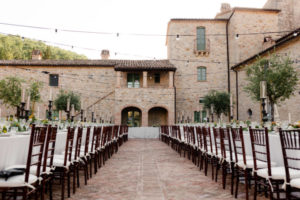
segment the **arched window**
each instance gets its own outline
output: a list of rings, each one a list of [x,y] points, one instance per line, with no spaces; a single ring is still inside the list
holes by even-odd
[[[200,81],[206,81],[206,77],[207,79],[206,74],[206,67],[198,67],[197,70],[197,80]]]
[[[197,27],[197,51],[205,51],[206,49],[206,40],[205,31],[205,27]]]

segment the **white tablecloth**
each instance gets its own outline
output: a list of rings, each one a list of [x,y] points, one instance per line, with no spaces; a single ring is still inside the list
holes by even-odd
[[[159,128],[157,127],[129,127],[128,134],[128,138],[149,138],[147,139],[155,138],[159,138]]]
[[[7,137],[0,137],[0,170],[2,170],[12,165],[19,165],[26,164],[27,157],[28,153],[29,139],[29,132],[28,135],[19,135],[18,134]],[[59,131],[57,135],[55,147],[55,154],[61,154],[65,149],[67,131]],[[86,144],[85,143],[86,133],[86,129],[83,130],[82,145]],[[76,138],[78,128],[76,130],[74,138]],[[92,130],[91,128],[90,139],[91,140],[92,138]],[[75,145],[76,139],[75,139],[73,144]]]

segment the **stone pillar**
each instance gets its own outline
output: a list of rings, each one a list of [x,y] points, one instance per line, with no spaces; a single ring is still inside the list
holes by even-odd
[[[121,87],[121,72],[119,71],[117,71],[117,80],[116,87],[119,88]]]
[[[143,71],[143,88],[147,88],[147,71]]]
[[[173,71],[169,71],[169,88],[173,88],[174,84],[174,72]]]
[[[143,110],[142,111],[142,122],[141,126],[146,127],[144,126],[148,126],[148,112]]]

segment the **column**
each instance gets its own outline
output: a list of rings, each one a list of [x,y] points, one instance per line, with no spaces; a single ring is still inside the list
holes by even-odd
[[[143,71],[143,88],[147,88],[147,71]]]
[[[174,84],[174,72],[173,71],[169,71],[169,88],[173,88]]]
[[[119,71],[117,71],[117,82],[116,87],[119,88],[121,87],[121,72]]]

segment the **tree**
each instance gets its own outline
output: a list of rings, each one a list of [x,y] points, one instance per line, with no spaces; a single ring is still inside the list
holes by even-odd
[[[260,58],[252,65],[248,67],[246,71],[248,83],[244,88],[245,91],[249,93],[252,98],[256,101],[260,101],[260,81],[266,81],[267,85],[267,97],[269,101],[271,109],[271,117],[274,122],[274,105],[284,101],[290,97],[296,89],[298,79],[296,70],[293,68],[291,59],[288,57],[282,57],[274,54],[267,58]]]
[[[43,84],[43,83],[39,81],[35,81],[31,83],[29,91],[30,93],[30,98],[32,102],[32,113],[34,113],[35,109],[35,103],[40,101],[41,99],[40,89],[42,88]]]
[[[60,90],[59,94],[55,100],[54,103],[55,106],[57,111],[61,110],[66,111],[67,109],[67,102],[70,97],[70,110],[73,103],[74,105],[75,110],[79,111],[80,109],[80,96],[76,94],[73,92],[67,92],[63,90]]]
[[[21,99],[21,83],[24,82],[20,79],[16,77],[8,77],[6,78],[1,80],[0,83],[0,99],[2,99],[3,103],[9,106],[18,108],[17,107],[20,105]]]
[[[204,97],[203,102],[204,100],[204,108],[208,109],[212,109],[211,108],[212,105],[214,109],[214,113],[216,113],[219,119],[222,113],[226,115],[229,113],[230,107],[230,96],[227,92],[223,92],[214,90],[212,90]]]

